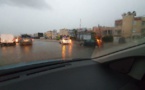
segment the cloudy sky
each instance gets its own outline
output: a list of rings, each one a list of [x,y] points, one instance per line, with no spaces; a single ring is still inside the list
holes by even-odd
[[[144,11],[145,5],[145,0],[0,0],[0,33],[11,33],[16,34],[29,33],[44,32],[50,30],[56,29],[58,30],[62,28],[69,28],[69,29],[73,28],[77,28],[79,27],[80,19],[82,20],[82,27],[86,27],[91,28],[94,26],[100,25],[107,26],[114,26],[114,20],[119,19],[121,18],[121,14],[125,12],[131,11],[135,11],[137,12],[137,16],[141,16],[145,15],[145,9]]]

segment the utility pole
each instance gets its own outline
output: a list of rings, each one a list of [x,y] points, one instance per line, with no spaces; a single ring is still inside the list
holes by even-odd
[[[81,30],[81,23],[82,23],[80,18],[80,32]]]

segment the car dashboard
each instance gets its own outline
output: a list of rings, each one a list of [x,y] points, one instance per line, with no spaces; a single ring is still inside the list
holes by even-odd
[[[63,61],[55,63],[47,63],[37,64],[32,67],[33,66],[28,66],[9,70],[9,73],[5,72],[8,70],[1,71],[0,76],[0,90],[59,90],[108,90],[138,90],[142,90],[144,81],[142,80],[143,76],[139,78],[138,79],[133,76],[132,76],[135,70],[132,71],[137,65],[140,62],[144,63],[144,67],[145,65],[145,58],[139,57],[140,58],[132,57],[128,57],[119,60],[105,63],[102,64],[91,60],[87,60]],[[131,64],[127,66],[126,63]],[[141,73],[144,73],[143,69]],[[127,67],[123,67],[121,66],[126,66]]]

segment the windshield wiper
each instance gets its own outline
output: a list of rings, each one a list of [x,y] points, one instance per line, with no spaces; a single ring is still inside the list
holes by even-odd
[[[12,77],[12,79],[16,77],[26,76],[31,75],[33,74],[42,72],[50,70],[59,68],[64,67],[71,65],[71,62],[74,62],[87,60],[91,60],[91,58],[74,58],[76,59],[64,60],[58,60],[50,62],[45,62],[47,61],[43,62],[39,62],[41,63],[37,62],[35,64],[35,61],[32,65],[32,63],[30,64],[26,64],[22,66],[17,67],[19,66],[13,68],[3,69],[0,70],[0,82],[10,80]]]
[[[74,58],[76,59],[65,60],[67,61],[63,60],[58,60],[51,62],[45,62],[47,61],[39,63],[38,62],[34,64],[29,64],[24,66],[23,64],[23,66],[15,67],[16,68],[2,69],[0,71],[0,82],[2,82],[10,80],[19,78],[25,76],[27,76],[35,74],[42,72],[43,72],[54,69],[65,67],[71,65],[71,62],[74,62],[87,60],[91,60],[91,58]]]

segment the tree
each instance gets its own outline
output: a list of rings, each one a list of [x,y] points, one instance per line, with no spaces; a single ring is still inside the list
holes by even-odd
[[[79,32],[75,29],[73,29],[73,30],[75,37],[76,39],[77,37],[77,33]]]

